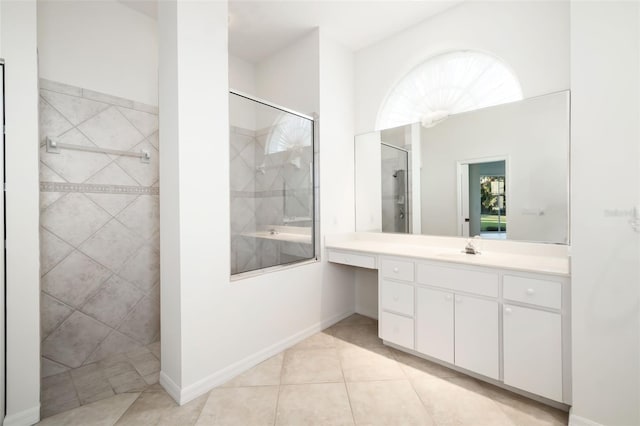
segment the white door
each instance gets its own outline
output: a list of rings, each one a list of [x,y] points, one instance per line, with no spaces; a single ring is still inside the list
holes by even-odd
[[[3,250],[0,256],[0,424],[3,423],[5,415],[5,385],[6,381],[5,372],[5,325],[4,321],[5,315],[5,302],[4,298],[5,290],[4,244],[5,240],[4,229],[4,213],[5,209],[4,202],[4,190],[0,197],[0,244],[2,244]],[[0,177],[2,177],[0,184],[4,185],[4,146],[5,142],[4,137],[4,127],[5,123],[4,116],[4,61],[0,58],[0,118],[2,126],[0,153]]]
[[[463,368],[494,379],[499,379],[499,311],[497,302],[468,296],[455,295],[455,364]]]
[[[562,351],[561,314],[508,305],[504,305],[503,324],[504,359],[504,383],[556,401],[562,401]]]
[[[417,288],[416,321],[416,351],[450,363],[454,363],[454,315],[453,294],[448,292],[421,288]]]

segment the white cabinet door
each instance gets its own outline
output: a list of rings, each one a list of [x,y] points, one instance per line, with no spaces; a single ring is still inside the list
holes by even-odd
[[[496,301],[486,300],[468,296],[455,295],[455,364],[463,368],[494,379],[499,379],[499,316],[498,305]]]
[[[450,363],[454,363],[454,316],[453,295],[452,293],[422,288],[417,288],[416,321],[416,350],[422,353]]]
[[[560,313],[554,313],[516,306],[505,305],[503,319],[504,369],[504,383],[556,401],[562,401],[562,350],[561,317]]]

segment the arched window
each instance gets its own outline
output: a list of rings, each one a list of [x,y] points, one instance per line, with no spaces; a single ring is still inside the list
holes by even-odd
[[[522,99],[522,91],[517,77],[502,61],[491,55],[475,51],[457,51],[439,55],[431,58],[419,65],[407,74],[395,87],[388,96],[379,112],[376,125],[377,130],[401,126],[420,121],[427,127],[432,125],[452,114],[515,101]]]

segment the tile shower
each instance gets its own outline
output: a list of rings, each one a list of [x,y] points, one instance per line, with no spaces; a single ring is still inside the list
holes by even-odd
[[[230,138],[231,274],[240,273],[314,258],[314,155],[313,120],[231,93],[230,98]]]
[[[46,80],[40,80],[40,95],[41,335],[42,417],[119,393],[140,390],[158,380],[160,323],[159,295],[158,116],[157,107]],[[150,153],[150,160],[146,162],[134,157],[61,148],[57,153],[46,149],[46,138],[53,138],[60,146],[69,145],[93,150],[100,149]]]

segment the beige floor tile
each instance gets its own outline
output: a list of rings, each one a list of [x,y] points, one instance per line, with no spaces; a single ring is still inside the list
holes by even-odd
[[[343,377],[338,352],[334,347],[329,349],[289,350],[285,352],[284,360],[282,369],[281,384],[287,384],[319,383],[336,382],[343,382]]]
[[[204,426],[230,425],[246,426],[273,425],[278,397],[278,386],[254,386],[250,387],[224,388],[212,389],[196,424]]]
[[[115,424],[118,419],[132,405],[139,395],[138,393],[128,393],[119,395],[83,406],[48,418],[39,423],[39,425],[48,426],[75,426],[79,425],[88,426],[110,426]]]
[[[406,377],[397,361],[396,361],[392,350],[386,347],[380,347],[364,348],[354,346],[342,348],[339,351],[340,360],[345,380],[349,382],[358,381],[375,381],[384,380],[405,379]]]
[[[159,372],[152,373],[148,375],[144,376],[143,375],[143,379],[148,385],[152,385],[155,384],[159,382],[159,376],[160,372],[158,371]]]
[[[434,425],[433,421],[408,380],[395,380],[391,381],[365,382],[346,383],[356,424],[377,425]]]
[[[438,426],[510,426],[514,425],[498,405],[498,404],[482,392],[476,380],[469,378],[442,378],[425,376],[411,380],[418,395]]]
[[[261,363],[224,384],[222,387],[233,387],[256,386],[279,385],[283,361],[284,357],[284,353],[279,353],[279,354]]]
[[[307,349],[321,349],[336,348],[336,342],[334,337],[324,332],[320,332],[313,335],[292,347],[290,350]]]
[[[108,379],[112,386],[114,390],[117,394],[127,392],[141,392],[147,387],[146,383],[140,375],[135,371],[130,371],[111,377]]]
[[[72,380],[71,374],[68,371],[42,379],[41,386],[41,418],[46,418],[75,408],[81,405]]]
[[[568,413],[532,400],[489,384],[478,382],[478,385],[482,392],[494,400],[502,410],[511,420],[516,425],[538,426],[551,425],[556,426],[568,424]]]
[[[147,347],[156,358],[160,359],[161,357],[161,345],[160,341],[158,341],[147,345]]]
[[[282,385],[280,391],[276,421],[276,425],[308,426],[319,425],[325,426],[338,425],[350,425],[354,424],[345,384],[341,383],[327,383],[323,384],[287,385]]]
[[[343,326],[354,325],[377,325],[377,320],[372,318],[361,315],[356,313],[344,319],[335,325]]]
[[[142,354],[134,357],[130,357],[130,361],[138,373],[142,376],[146,376],[150,374],[155,373],[160,371],[160,361],[150,352],[148,353]]]
[[[435,363],[398,350],[394,350],[394,355],[407,377],[412,378],[418,378],[423,375],[425,375],[440,377],[462,377],[463,374],[451,369]]]
[[[207,393],[182,406],[174,406],[165,411],[162,415],[157,426],[190,426],[195,424],[208,398],[209,394]]]
[[[346,345],[348,346],[353,345],[363,347],[376,347],[383,346],[382,340],[378,336],[378,330],[377,325],[361,325],[343,326],[340,324],[329,328],[326,332],[335,337],[338,347]]]
[[[178,407],[177,403],[165,392],[150,392],[140,394],[139,398],[134,402],[116,423],[118,426],[155,425],[158,423],[167,410]]]

